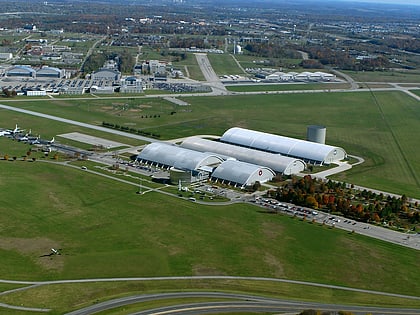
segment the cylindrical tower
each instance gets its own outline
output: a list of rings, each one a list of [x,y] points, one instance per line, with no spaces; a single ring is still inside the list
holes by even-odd
[[[313,142],[319,143],[321,144],[325,144],[326,136],[326,127],[321,125],[311,125],[307,127],[307,140]]]

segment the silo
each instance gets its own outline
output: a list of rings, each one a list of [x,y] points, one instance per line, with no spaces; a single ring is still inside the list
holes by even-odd
[[[311,125],[307,127],[307,140],[313,142],[323,144],[325,144],[326,136],[326,127],[321,125]]]

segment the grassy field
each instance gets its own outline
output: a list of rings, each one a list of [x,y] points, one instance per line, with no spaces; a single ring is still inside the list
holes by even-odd
[[[205,78],[201,71],[196,59],[195,55],[191,53],[188,53],[186,59],[178,62],[173,62],[174,66],[180,68],[180,69],[184,74],[184,76],[188,77],[195,80],[201,81],[205,81]]]
[[[221,76],[224,75],[244,75],[244,72],[242,70],[234,60],[230,54],[208,54],[208,58],[213,68],[217,75]]]
[[[361,156],[365,159],[365,163],[334,178],[351,183],[420,198],[419,176],[420,172],[419,151],[416,139],[413,135],[419,132],[420,109],[416,100],[401,92],[373,92],[366,91],[356,93],[306,93],[253,95],[214,97],[193,97],[183,98],[192,106],[178,106],[159,98],[153,99],[134,98],[85,100],[67,100],[28,102],[13,102],[16,106],[98,125],[105,121],[140,129],[161,135],[162,140],[202,134],[220,135],[232,126],[238,126],[292,137],[305,138],[307,125],[320,124],[327,126],[327,144],[342,146],[349,154]],[[56,122],[50,122],[26,115],[2,111],[1,125],[9,128],[17,122],[23,127],[32,127],[35,132],[51,137],[56,130],[75,131],[80,130],[124,143],[135,145],[138,141],[86,130],[75,126],[69,126]]]
[[[136,192],[137,188],[79,170],[42,162],[0,161],[1,186],[0,225],[0,278],[34,280],[47,280],[110,277],[197,275],[246,275],[294,279],[416,295],[420,294],[418,286],[420,275],[417,270],[420,252],[384,242],[284,216],[264,213],[253,205],[241,204],[219,207],[202,205],[154,193],[138,196]],[[145,287],[141,283],[136,290],[125,283],[120,286],[98,284],[64,286],[58,290],[49,286],[0,297],[0,301],[11,304],[25,300],[28,305],[56,307],[59,313],[82,303],[89,303],[104,295],[113,296],[123,293],[153,290],[153,285]],[[316,300],[322,296],[327,300],[360,301],[360,296],[341,294],[336,291],[305,288],[306,298]],[[298,297],[302,289],[273,288],[263,283],[264,293]],[[258,284],[249,283],[239,288],[232,286],[231,290],[258,292]],[[208,284],[197,282],[200,289],[228,288],[220,283]],[[51,247],[61,249],[61,256],[48,256]],[[381,298],[382,303],[402,305],[406,303]],[[183,288],[181,284],[167,284],[169,290]],[[8,144],[0,142],[2,150]],[[77,298],[70,292],[78,292]],[[67,293],[59,295],[62,289]]]
[[[420,72],[417,70],[413,70],[411,71],[400,71],[402,72],[396,71],[366,71],[362,72],[350,71],[342,71],[351,76],[355,81],[362,82],[382,82],[405,83],[420,83]]]

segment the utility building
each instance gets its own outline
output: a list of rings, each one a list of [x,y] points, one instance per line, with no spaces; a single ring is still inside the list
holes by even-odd
[[[242,128],[235,127],[226,131],[221,138],[222,142],[228,143],[245,147],[273,153],[279,153],[283,155],[300,159],[313,164],[328,164],[340,161],[347,158],[347,154],[344,149],[337,147],[324,144],[276,135]]]

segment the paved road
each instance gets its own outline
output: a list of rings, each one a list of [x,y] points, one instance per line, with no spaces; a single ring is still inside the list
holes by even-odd
[[[179,293],[167,293],[148,295],[139,295],[111,300],[90,306],[67,314],[68,315],[86,315],[128,305],[150,301],[169,299],[186,299],[197,298],[201,300],[208,299],[231,299],[234,301],[205,302],[185,304],[181,304],[156,308],[132,313],[136,315],[169,314],[202,314],[206,313],[257,312],[289,312],[295,314],[307,309],[316,309],[326,311],[347,311],[356,314],[397,314],[401,315],[406,314],[418,314],[419,309],[384,308],[342,305],[320,303],[292,301],[282,299],[268,298],[251,295],[236,294],[212,292],[181,292]]]
[[[208,59],[207,54],[201,53],[196,53],[195,55],[199,66],[208,84],[212,89],[214,93],[223,95],[224,94],[230,94],[213,69]]]
[[[30,289],[36,286],[76,283],[120,282],[139,281],[153,281],[186,280],[206,280],[210,279],[215,280],[239,280],[256,281],[279,282],[318,287],[370,294],[374,294],[392,297],[405,298],[409,299],[420,300],[420,296],[414,296],[391,293],[353,288],[340,286],[317,283],[293,280],[273,278],[253,277],[216,276],[180,276],[176,277],[156,277],[150,278],[146,277],[128,278],[107,278],[85,279],[46,281],[20,281],[0,279],[0,283],[22,284],[26,284],[29,286],[18,290],[25,290]],[[132,301],[140,296],[136,296],[134,297],[128,297],[122,300],[120,299],[104,302],[109,304],[108,308],[111,307],[114,302],[118,304],[118,306],[125,304],[137,303]],[[14,308],[24,309],[41,312],[47,311],[47,309],[40,309],[2,304],[0,306],[7,308]],[[390,311],[389,314],[420,314],[420,310],[411,310],[410,313],[404,313],[404,309],[395,311],[395,312],[390,309],[385,309]],[[91,314],[90,308],[91,307],[70,313],[71,315],[80,314]],[[252,296],[253,300],[263,301],[267,304],[271,300],[263,297]],[[15,291],[14,289],[10,291],[2,292],[1,295],[6,295]],[[275,300],[284,303],[291,303],[291,301],[283,300]],[[319,306],[324,305],[328,308],[331,304],[324,304],[318,303]],[[340,309],[344,307],[347,309],[349,306],[337,305]],[[157,295],[144,295],[142,296],[150,298]],[[296,304],[304,305],[304,303],[295,301]],[[95,305],[103,308],[102,303]],[[188,293],[179,293],[183,295]],[[90,311],[87,313],[82,313],[86,311]],[[245,295],[237,295],[241,297]]]
[[[73,120],[63,118],[51,115],[23,109],[6,105],[0,104],[0,108],[18,112],[30,115],[44,118],[61,122],[73,125],[75,125],[90,129],[92,129],[118,135],[143,141],[148,142],[158,142],[158,140],[134,134],[124,132],[117,130],[89,124]]]

